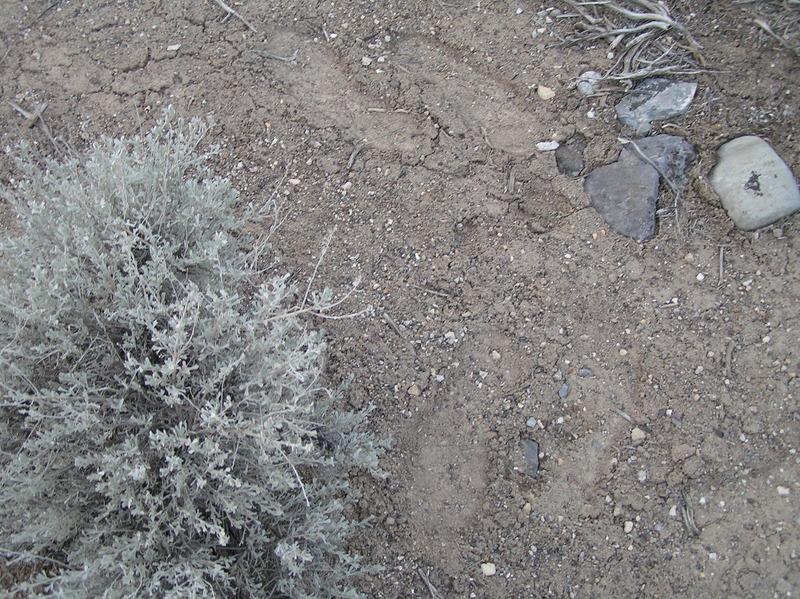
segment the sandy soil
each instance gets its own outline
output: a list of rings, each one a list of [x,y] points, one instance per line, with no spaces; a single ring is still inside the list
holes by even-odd
[[[45,101],[44,121],[53,137],[79,151],[102,133],[131,135],[150,127],[169,103],[183,116],[214,116],[211,141],[222,146],[217,172],[231,177],[247,201],[282,196],[285,221],[274,239],[283,267],[303,283],[314,269],[328,233],[336,229],[315,281],[343,294],[358,275],[362,284],[342,313],[372,305],[373,316],[324,322],[330,345],[328,372],[333,383],[355,373],[348,400],[353,407],[376,406],[372,429],[394,442],[384,461],[388,480],[355,479],[363,494],[359,516],[374,515],[374,525],[353,539],[354,548],[386,570],[360,583],[368,597],[788,597],[800,594],[800,510],[798,374],[800,367],[800,235],[797,216],[752,234],[735,230],[705,181],[720,144],[741,134],[763,135],[798,175],[799,60],[752,24],[756,6],[720,0],[674,0],[674,12],[691,29],[713,71],[691,76],[700,86],[691,111],[657,129],[687,137],[701,155],[681,203],[679,226],[666,210],[654,240],[641,244],[614,234],[590,206],[581,181],[558,173],[552,153],[537,152],[536,142],[585,135],[587,172],[616,158],[621,133],[612,108],[624,90],[617,86],[594,98],[581,97],[571,85],[582,71],[609,67],[605,47],[558,47],[545,11],[559,3],[458,0],[241,1],[234,6],[258,33],[208,0],[0,1],[0,142],[4,147],[26,139],[52,154],[54,146],[39,123],[30,128],[8,100],[29,111]],[[539,443],[540,469],[535,479],[526,473],[525,451],[528,440]],[[1,157],[0,175],[6,183],[15,173],[9,159]],[[540,84],[554,89],[556,97],[543,101],[535,91]],[[496,574],[486,577],[480,565],[494,563]]]

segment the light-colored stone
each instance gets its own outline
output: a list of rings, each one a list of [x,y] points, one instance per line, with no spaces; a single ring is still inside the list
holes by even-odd
[[[627,535],[628,534],[633,531],[634,525],[633,521],[625,521],[624,524],[624,531]]]
[[[496,574],[496,567],[494,563],[491,562],[481,563],[481,569],[482,573],[486,576],[492,576]]]
[[[556,95],[554,90],[552,88],[540,85],[537,88],[537,94],[541,100],[547,100],[552,99]]]
[[[644,440],[646,437],[646,433],[641,429],[636,427],[631,430],[631,440],[634,442],[638,442]]]
[[[723,145],[717,151],[719,161],[710,174],[709,181],[720,199],[729,216],[740,229],[753,230],[769,225],[800,210],[800,191],[790,169],[766,141],[756,136],[742,136]]]
[[[545,142],[540,142],[536,144],[537,150],[542,151],[552,151],[556,150],[559,146],[559,142],[555,141],[549,141]]]

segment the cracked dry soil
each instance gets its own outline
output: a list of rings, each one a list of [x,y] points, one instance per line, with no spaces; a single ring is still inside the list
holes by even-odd
[[[132,135],[150,127],[169,103],[183,116],[215,116],[210,141],[222,146],[215,172],[230,176],[246,200],[258,201],[276,190],[284,200],[285,221],[274,239],[283,267],[305,282],[313,270],[328,231],[337,228],[316,280],[341,292],[359,275],[364,282],[347,310],[373,305],[374,316],[325,322],[330,349],[327,373],[333,383],[355,373],[348,400],[354,408],[375,404],[372,429],[395,442],[384,460],[388,480],[356,479],[363,495],[357,516],[374,515],[374,525],[353,538],[353,548],[386,570],[359,583],[367,597],[474,597],[790,597],[800,593],[800,508],[798,383],[800,324],[800,237],[796,216],[754,234],[735,230],[705,181],[720,144],[743,133],[764,136],[798,175],[798,59],[753,25],[753,6],[724,1],[674,0],[673,11],[693,32],[714,71],[692,76],[700,88],[690,112],[656,130],[685,136],[701,155],[681,202],[680,229],[668,210],[661,214],[656,238],[642,245],[614,234],[590,207],[581,179],[558,174],[552,153],[536,152],[535,143],[584,134],[586,171],[615,159],[621,133],[613,111],[621,87],[587,99],[570,86],[582,71],[609,67],[606,47],[562,47],[552,34],[564,23],[546,21],[556,3],[489,1],[244,1],[234,5],[258,33],[204,0],[77,0],[20,2],[0,0],[0,139],[4,146],[27,140],[52,153],[52,145],[39,125],[31,127],[5,101],[30,109],[46,102],[45,121],[56,138],[79,150],[102,133]],[[539,442],[540,468],[536,479],[525,474],[525,441]],[[13,178],[13,165],[0,157],[0,177]],[[555,98],[540,100],[537,85],[552,87]],[[497,574],[485,576],[480,565],[492,562]],[[15,226],[4,206],[3,226]]]

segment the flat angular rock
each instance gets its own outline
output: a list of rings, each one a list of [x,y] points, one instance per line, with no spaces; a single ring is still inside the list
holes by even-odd
[[[656,220],[655,215],[659,184],[659,174],[654,168],[635,159],[626,161],[621,159],[617,162],[597,168],[589,174],[584,182],[584,189],[591,198],[591,204],[613,229],[618,233],[641,242],[654,237]]]
[[[652,120],[660,120],[684,114],[688,109],[696,94],[697,82],[678,82],[667,79],[657,78],[645,79],[639,86],[620,100],[616,107],[618,120],[624,125],[634,130],[639,137],[649,134]]]
[[[637,147],[628,146],[624,149],[640,157],[636,147],[647,157],[668,180],[668,184],[677,189],[681,188],[686,180],[686,172],[697,156],[693,146],[682,137],[662,134],[634,141]]]
[[[678,189],[684,185],[686,169],[696,156],[694,149],[685,139],[675,136],[659,135],[654,137],[637,141],[635,146],[631,143],[623,149],[617,162],[597,168],[588,175],[584,183],[584,189],[591,198],[592,205],[616,232],[641,242],[651,239],[655,235],[656,207],[659,189],[660,171],[669,179],[672,187]]]
[[[790,169],[766,141],[756,136],[745,136],[733,140],[721,146],[717,152],[719,160],[710,175],[710,183],[718,195],[729,216],[740,229],[753,230],[769,225],[800,210],[800,191]]]

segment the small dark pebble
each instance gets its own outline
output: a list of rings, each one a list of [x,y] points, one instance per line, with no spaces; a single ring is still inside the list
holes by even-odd
[[[534,478],[538,475],[539,465],[539,445],[537,442],[530,440],[526,440],[525,454],[524,458],[527,466],[526,474]]]
[[[583,377],[593,377],[594,373],[592,369],[585,367],[578,369],[578,376]]]
[[[578,134],[564,144],[560,145],[555,151],[556,164],[559,171],[564,174],[571,177],[578,177],[584,168],[583,154],[586,144],[586,138],[582,134]]]

